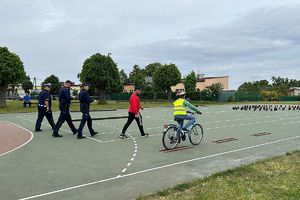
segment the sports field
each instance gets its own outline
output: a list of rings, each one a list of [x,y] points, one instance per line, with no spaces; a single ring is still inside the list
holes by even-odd
[[[299,149],[300,139],[299,131],[300,117],[300,111],[233,111],[229,105],[199,107],[204,114],[198,117],[198,122],[204,126],[204,139],[200,145],[192,147],[187,140],[180,145],[188,145],[192,148],[171,152],[159,151],[163,148],[161,143],[163,124],[173,123],[172,108],[148,108],[142,112],[145,129],[151,136],[147,138],[139,137],[139,132],[136,124],[132,124],[129,133],[131,137],[125,140],[119,139],[120,131],[127,119],[93,121],[94,129],[100,133],[93,138],[77,140],[65,123],[60,132],[65,137],[61,138],[53,138],[51,130],[45,120],[42,128],[43,132],[33,133],[37,113],[15,114],[0,114],[0,121],[11,122],[27,130],[29,136],[26,144],[20,148],[1,155],[0,160],[0,199],[10,200],[17,199],[106,199],[132,199],[140,195],[160,190],[185,181],[205,176],[244,164],[267,158],[287,152]],[[91,113],[92,117],[106,117],[127,116],[127,109],[114,111],[96,112]],[[81,113],[72,113],[73,120],[81,117]],[[54,113],[55,121],[60,113]]]

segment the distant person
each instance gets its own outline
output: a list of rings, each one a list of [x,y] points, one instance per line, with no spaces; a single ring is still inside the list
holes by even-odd
[[[140,105],[140,99],[138,95],[142,94],[141,93],[141,88],[136,86],[134,91],[130,98],[130,107],[128,111],[128,119],[122,130],[122,133],[120,134],[120,138],[124,139],[129,137],[125,134],[125,133],[128,128],[131,124],[133,120],[136,120],[137,124],[141,134],[141,136],[146,136],[150,134],[144,132],[143,126],[142,117],[140,113],[140,109],[144,110],[144,107]]]
[[[64,83],[64,86],[60,89],[58,97],[59,99],[59,103],[60,115],[53,132],[52,136],[55,137],[61,137],[63,136],[58,133],[60,128],[66,120],[70,128],[74,135],[77,133],[77,130],[72,122],[72,119],[70,113],[70,107],[72,98],[70,93],[70,89],[72,85],[72,81],[68,80]]]
[[[92,121],[91,117],[89,113],[90,109],[90,103],[94,101],[90,96],[89,93],[90,84],[88,83],[84,83],[81,90],[79,94],[80,106],[80,110],[82,113],[82,117],[80,125],[78,129],[77,139],[82,139],[86,137],[82,135],[82,133],[83,129],[87,121],[87,124],[91,137],[99,133],[97,131],[96,133],[92,127]]]
[[[23,97],[23,107],[26,107],[28,103],[28,105],[30,108],[32,103],[31,102],[31,98],[29,93],[25,93],[27,94]]]
[[[52,128],[52,131],[55,127],[55,124],[53,118],[51,107],[52,105],[52,101],[50,93],[49,93],[51,89],[51,84],[49,83],[43,85],[44,89],[39,93],[38,98],[38,117],[36,121],[35,130],[37,132],[43,131],[41,129],[41,124],[43,120],[43,119],[45,115],[49,123]]]
[[[185,99],[186,95],[186,92],[182,91],[180,92],[178,92],[176,96],[179,98],[173,103],[174,106],[174,110],[173,114],[175,119],[180,120],[181,120],[180,126],[182,127],[183,126],[184,120],[189,120],[186,124],[182,129],[184,131],[190,131],[189,129],[193,124],[195,121],[195,116],[188,114],[186,108],[188,108],[194,111],[198,114],[202,114],[198,109],[198,108],[192,105],[189,101]]]

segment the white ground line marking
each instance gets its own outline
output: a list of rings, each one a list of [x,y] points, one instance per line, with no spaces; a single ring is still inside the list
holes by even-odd
[[[206,156],[196,158],[184,161],[182,161],[170,164],[152,168],[131,173],[123,175],[119,175],[115,177],[110,178],[92,182],[84,184],[74,186],[62,189],[49,192],[36,195],[24,198],[18,199],[21,200],[25,200],[32,199],[62,192],[76,189],[105,182],[111,181],[116,179],[128,177],[136,175],[153,171],[166,168],[183,164],[206,159],[233,153],[237,152],[256,148],[264,146],[281,142],[297,138],[299,138],[300,136],[294,136],[292,137],[286,138],[265,143],[246,147],[224,152],[214,154]]]
[[[131,161],[135,160],[133,159],[135,158],[131,158]]]
[[[24,130],[29,133],[30,133],[31,137],[30,135],[30,139],[21,145],[13,149],[8,151],[1,154],[0,153],[0,157],[12,152],[17,150],[29,143],[33,138],[33,133],[27,129],[26,129],[23,127],[14,123],[6,121],[0,121],[1,122],[8,123],[12,125],[16,126]]]
[[[124,168],[122,171],[122,173],[126,172],[127,168]]]

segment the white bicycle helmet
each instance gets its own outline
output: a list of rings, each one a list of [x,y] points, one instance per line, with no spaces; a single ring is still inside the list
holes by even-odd
[[[186,92],[184,91],[180,91],[175,95],[178,96],[182,96],[186,94]]]

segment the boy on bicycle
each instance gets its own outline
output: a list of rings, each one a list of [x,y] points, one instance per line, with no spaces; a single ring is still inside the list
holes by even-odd
[[[184,121],[185,120],[189,120],[186,124],[182,129],[182,130],[187,132],[190,131],[189,129],[193,124],[195,121],[195,117],[192,115],[187,113],[186,107],[194,111],[198,114],[202,114],[198,109],[197,107],[193,106],[190,102],[185,99],[186,95],[186,92],[182,91],[179,91],[176,96],[179,98],[173,103],[174,107],[174,111],[173,113],[174,117],[176,120],[180,120],[180,125],[182,128]]]

